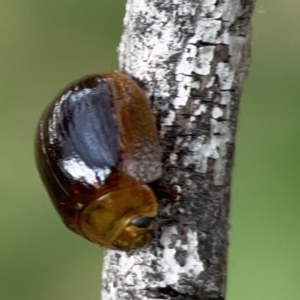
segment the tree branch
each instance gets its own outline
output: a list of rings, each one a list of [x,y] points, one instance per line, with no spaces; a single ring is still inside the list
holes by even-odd
[[[123,252],[108,250],[105,255],[104,262],[102,300],[161,299],[225,299],[226,271],[230,185],[238,107],[241,93],[241,88],[250,64],[249,44],[251,29],[250,19],[255,0],[172,0],[128,0],[124,22],[124,31],[119,48],[120,69],[134,78],[149,95],[158,124],[163,152],[164,174],[162,180],[154,188],[161,205],[157,224],[157,238],[146,249]],[[174,188],[181,192],[181,199],[177,200],[172,199],[170,191]]]

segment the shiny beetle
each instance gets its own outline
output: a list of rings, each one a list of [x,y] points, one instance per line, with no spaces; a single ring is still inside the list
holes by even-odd
[[[144,247],[154,236],[153,219],[156,215],[158,206],[156,198],[152,191],[145,183],[157,180],[161,175],[161,156],[156,126],[146,98],[142,90],[127,76],[118,72],[108,72],[86,77],[66,88],[46,109],[42,116],[38,127],[35,147],[37,166],[44,184],[57,211],[68,228],[92,242],[108,248],[122,250]]]

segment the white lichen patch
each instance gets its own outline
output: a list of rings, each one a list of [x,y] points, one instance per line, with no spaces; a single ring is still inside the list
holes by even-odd
[[[223,117],[223,111],[222,109],[218,107],[214,107],[212,111],[212,116],[215,120],[216,119]]]
[[[221,93],[221,97],[220,104],[225,105],[229,105],[230,103],[231,97],[231,93],[228,91],[222,91]]]
[[[200,89],[200,81],[194,81],[191,83],[191,87],[195,89]]]
[[[190,95],[191,86],[186,84],[185,82],[179,82],[178,87],[178,93],[176,98],[174,99],[173,104],[175,108],[176,109],[177,109],[181,106],[185,106],[187,102]]]
[[[226,167],[227,162],[225,158],[227,154],[227,143],[232,141],[232,135],[230,130],[228,121],[224,121],[220,122],[215,120],[223,116],[223,110],[218,107],[215,107],[212,112],[212,116],[210,124],[211,126],[211,134],[208,140],[204,135],[193,139],[189,144],[189,152],[184,156],[183,160],[183,164],[186,166],[193,164],[197,172],[206,173],[207,171],[207,162],[208,158],[212,158],[215,160],[214,169],[214,184],[218,185],[222,185],[224,182]]]
[[[214,52],[215,48],[214,46],[207,46],[203,47],[200,47],[199,52],[199,58],[196,62],[196,65],[194,69],[194,72],[199,75],[206,75],[210,74],[211,62],[214,56]]]
[[[209,82],[204,86],[208,89],[213,86],[213,85],[215,81],[215,77],[211,77],[209,81]]]
[[[190,43],[188,43],[182,54],[180,62],[177,67],[176,69],[176,73],[177,75],[182,74],[192,74],[190,73],[194,70],[196,57],[197,53],[197,47],[194,45]],[[181,79],[177,77],[176,77],[176,79]]]
[[[127,285],[132,287],[137,286],[141,289],[151,286],[151,282],[149,282],[147,274],[148,272],[152,273],[151,265],[152,260],[156,260],[156,257],[152,253],[147,253],[142,257],[139,255],[129,255],[125,252],[111,250],[106,252],[103,268],[103,281],[108,282],[108,288],[110,291],[110,295],[117,295],[118,291],[114,288],[117,286]],[[117,269],[119,275],[116,283],[116,278],[113,277],[114,273],[117,263],[122,267]],[[104,299],[116,299],[114,298],[110,298],[107,294]],[[102,295],[106,293],[104,292]]]
[[[195,116],[200,115],[203,113],[206,113],[207,109],[207,106],[203,104],[199,105],[199,108],[195,110],[194,114]]]
[[[177,163],[177,161],[178,155],[176,153],[171,153],[169,157],[170,163],[174,165],[178,164]]]
[[[189,154],[185,155],[184,158],[183,162],[185,166],[187,166],[191,164],[195,164],[195,169],[197,172],[206,173],[207,171],[207,160],[208,158],[212,158],[216,159],[220,156],[217,149],[217,145],[214,140],[210,140],[209,144],[206,141],[206,136],[200,136],[194,139],[193,139],[189,145]]]
[[[197,277],[204,269],[203,264],[198,254],[198,244],[197,233],[189,229],[187,233],[187,241],[183,244],[181,240],[177,240],[175,245],[170,244],[172,237],[178,235],[178,232],[176,226],[170,227],[164,227],[163,233],[160,239],[160,243],[164,246],[162,265],[164,271],[165,277],[164,282],[166,286],[171,285],[177,285],[181,275],[185,274],[184,275],[188,277]],[[175,256],[176,254],[176,249],[187,250],[187,255],[185,259],[185,265],[180,265]]]
[[[175,249],[168,246],[170,235],[178,233],[175,227],[166,227],[165,234],[161,237],[160,242],[165,249],[157,256],[145,251],[143,256],[139,255],[128,255],[127,252],[121,252],[112,250],[106,251],[105,260],[104,260],[102,281],[106,283],[105,287],[102,292],[102,298],[107,300],[116,299],[117,295],[121,298],[117,288],[124,285],[139,289],[140,290],[158,287],[177,286],[180,276],[183,275],[193,278],[201,273],[204,269],[203,265],[197,252],[198,241],[197,238],[197,233],[189,230],[187,234],[187,241],[184,245],[179,241],[175,244]],[[152,264],[154,260],[158,268],[164,271],[164,275],[163,279],[157,282],[151,280],[151,274],[153,273]],[[176,251],[176,247],[186,250],[188,254],[185,260],[186,262],[184,266],[180,265],[175,258]],[[118,265],[121,266],[118,270],[118,277],[114,278],[115,270]]]
[[[174,122],[176,116],[175,111],[171,110],[168,113],[167,117],[163,119],[162,124],[164,126],[172,126]]]
[[[228,90],[232,88],[234,77],[234,73],[231,69],[231,66],[227,63],[220,62],[217,66],[216,74],[219,76],[219,80],[221,87],[222,90]]]
[[[227,121],[219,122],[215,121],[217,120],[211,119],[211,124],[213,132],[213,134],[211,138],[211,144],[216,146],[215,147],[215,148],[218,152],[218,156],[216,159],[214,166],[214,184],[217,185],[223,185],[226,172],[226,165],[227,161],[225,158],[227,154],[227,144],[228,142],[232,142],[232,134],[229,127],[229,122]]]

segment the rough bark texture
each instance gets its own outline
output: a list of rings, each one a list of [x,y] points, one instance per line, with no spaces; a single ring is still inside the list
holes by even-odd
[[[234,142],[241,88],[249,67],[250,59],[249,43],[251,31],[251,16],[254,0],[128,0],[124,22],[124,31],[119,49],[120,69],[124,72],[131,75],[149,95],[160,133],[163,153],[164,173],[162,180],[154,186],[161,205],[157,225],[157,237],[147,249],[126,252],[106,251],[104,262],[102,300],[163,299],[217,299],[225,299],[227,248],[228,244],[230,181],[233,162]],[[170,196],[172,188],[181,191],[181,198],[176,200]]]

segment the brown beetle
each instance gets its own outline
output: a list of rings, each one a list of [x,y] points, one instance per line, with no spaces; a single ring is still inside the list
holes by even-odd
[[[156,215],[158,206],[156,198],[150,188],[145,184],[159,178],[162,172],[161,165],[161,156],[156,126],[146,98],[143,92],[132,79],[119,72],[109,72],[96,75],[88,76],[66,88],[46,109],[39,123],[36,140],[36,160],[40,175],[54,205],[67,227],[94,243],[109,248],[123,250],[144,247],[154,236],[153,219]]]

